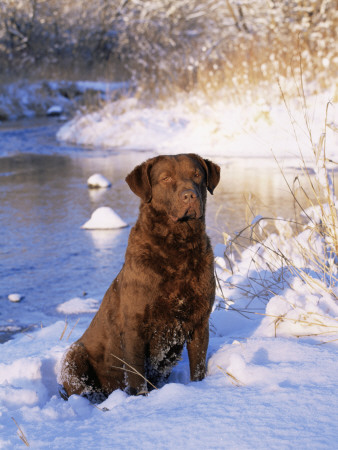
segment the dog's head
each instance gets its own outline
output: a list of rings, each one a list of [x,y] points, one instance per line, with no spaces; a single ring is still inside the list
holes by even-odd
[[[206,192],[207,190],[212,194],[220,179],[220,166],[195,154],[181,154],[174,156],[159,156],[148,160],[138,166],[126,177],[126,181],[133,192],[140,197],[143,202],[150,203],[154,209],[160,212],[165,212],[173,222],[192,219],[198,219],[203,217],[205,210]]]

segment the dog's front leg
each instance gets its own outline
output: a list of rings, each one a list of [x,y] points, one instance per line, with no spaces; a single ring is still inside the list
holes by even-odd
[[[191,381],[198,381],[202,380],[205,376],[206,372],[206,357],[209,339],[209,321],[208,319],[202,322],[194,331],[191,341],[187,343],[187,347],[189,359],[190,371],[190,375]]]
[[[136,333],[128,334],[125,344],[125,356],[124,361],[126,380],[126,391],[131,395],[136,395],[147,392],[147,383],[145,379],[145,353],[144,344],[142,340]]]

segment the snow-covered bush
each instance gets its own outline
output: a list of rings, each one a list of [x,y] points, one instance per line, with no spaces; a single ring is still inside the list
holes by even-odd
[[[316,336],[327,342],[338,339],[338,202],[329,168],[331,162],[326,159],[325,133],[318,145],[314,147],[315,168],[314,172],[304,165],[303,170],[308,186],[300,185],[295,189],[289,185],[291,194],[304,219],[303,223],[293,220],[276,219],[256,216],[246,228],[232,237],[226,235],[225,244],[216,248],[219,307],[237,312],[247,318],[265,316],[255,333],[259,335],[273,336]],[[249,239],[249,244],[238,259],[238,248],[243,246],[244,239]],[[275,228],[275,233],[268,228],[273,224]]]
[[[325,75],[319,77],[325,85],[336,53],[335,38],[335,29],[337,22],[337,12],[333,2],[295,1],[291,2],[279,1],[269,2],[258,0],[251,2],[246,1],[190,0],[149,0],[141,3],[136,0],[124,2],[121,11],[121,20],[118,24],[119,46],[121,57],[134,78],[159,94],[164,91],[176,89],[190,90],[196,87],[209,91],[224,85],[231,87],[232,93],[237,93],[244,88],[252,89],[255,85],[273,80],[277,77],[289,77],[300,70],[295,60],[301,55],[306,78],[312,79],[314,74],[322,73],[325,67]]]
[[[209,93],[225,84],[236,97],[245,88],[254,91],[253,87],[259,84],[269,83],[277,77],[289,77],[299,70],[299,55],[302,59],[303,71],[306,80],[314,78],[325,86],[331,83],[337,58],[336,45],[336,35],[338,15],[334,0],[255,1],[183,0],[117,0],[94,0],[85,4],[79,0],[44,1],[40,0],[3,0],[0,7],[0,61],[3,68],[15,70],[29,67],[41,71],[41,66],[46,66],[52,72],[62,66],[73,74],[76,66],[96,69],[97,74],[109,76],[109,69],[113,76],[129,76],[142,88],[142,92],[166,95],[180,89],[186,91],[197,88]]]

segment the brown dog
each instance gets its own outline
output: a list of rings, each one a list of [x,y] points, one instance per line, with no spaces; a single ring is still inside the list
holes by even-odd
[[[176,156],[161,156],[150,159],[138,166],[127,176],[126,181],[133,192],[141,198],[140,211],[137,222],[131,230],[123,268],[106,292],[99,310],[81,338],[70,347],[63,360],[60,379],[68,396],[75,394],[107,396],[114,390],[120,388],[131,394],[135,394],[146,391],[152,385],[161,386],[179,358],[186,342],[188,350],[191,380],[196,381],[204,378],[209,334],[209,318],[215,295],[215,283],[213,269],[213,254],[208,236],[205,231],[205,211],[207,188],[211,194],[221,178],[219,166],[194,154],[183,154]]]

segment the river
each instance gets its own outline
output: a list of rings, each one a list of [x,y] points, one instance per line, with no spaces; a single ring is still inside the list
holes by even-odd
[[[104,150],[70,146],[57,142],[55,135],[60,125],[56,118],[24,120],[4,123],[0,125],[0,289],[0,340],[5,341],[14,330],[21,330],[31,326],[45,326],[66,317],[56,311],[56,306],[74,297],[86,296],[100,300],[123,263],[130,227],[121,230],[101,231],[82,230],[81,226],[98,206],[110,206],[131,226],[136,222],[139,201],[125,183],[124,178],[135,165],[152,156],[152,152],[129,151],[113,149]],[[256,209],[254,214],[289,217],[293,214],[290,194],[277,168],[243,165],[222,159],[222,174],[221,181],[213,196],[208,195],[207,228],[213,244],[223,241],[222,232],[232,233],[241,230],[246,224],[247,200]],[[91,174],[100,172],[112,181],[112,188],[93,191],[88,189],[86,181]],[[15,292],[25,296],[19,304],[8,301],[8,295]]]

